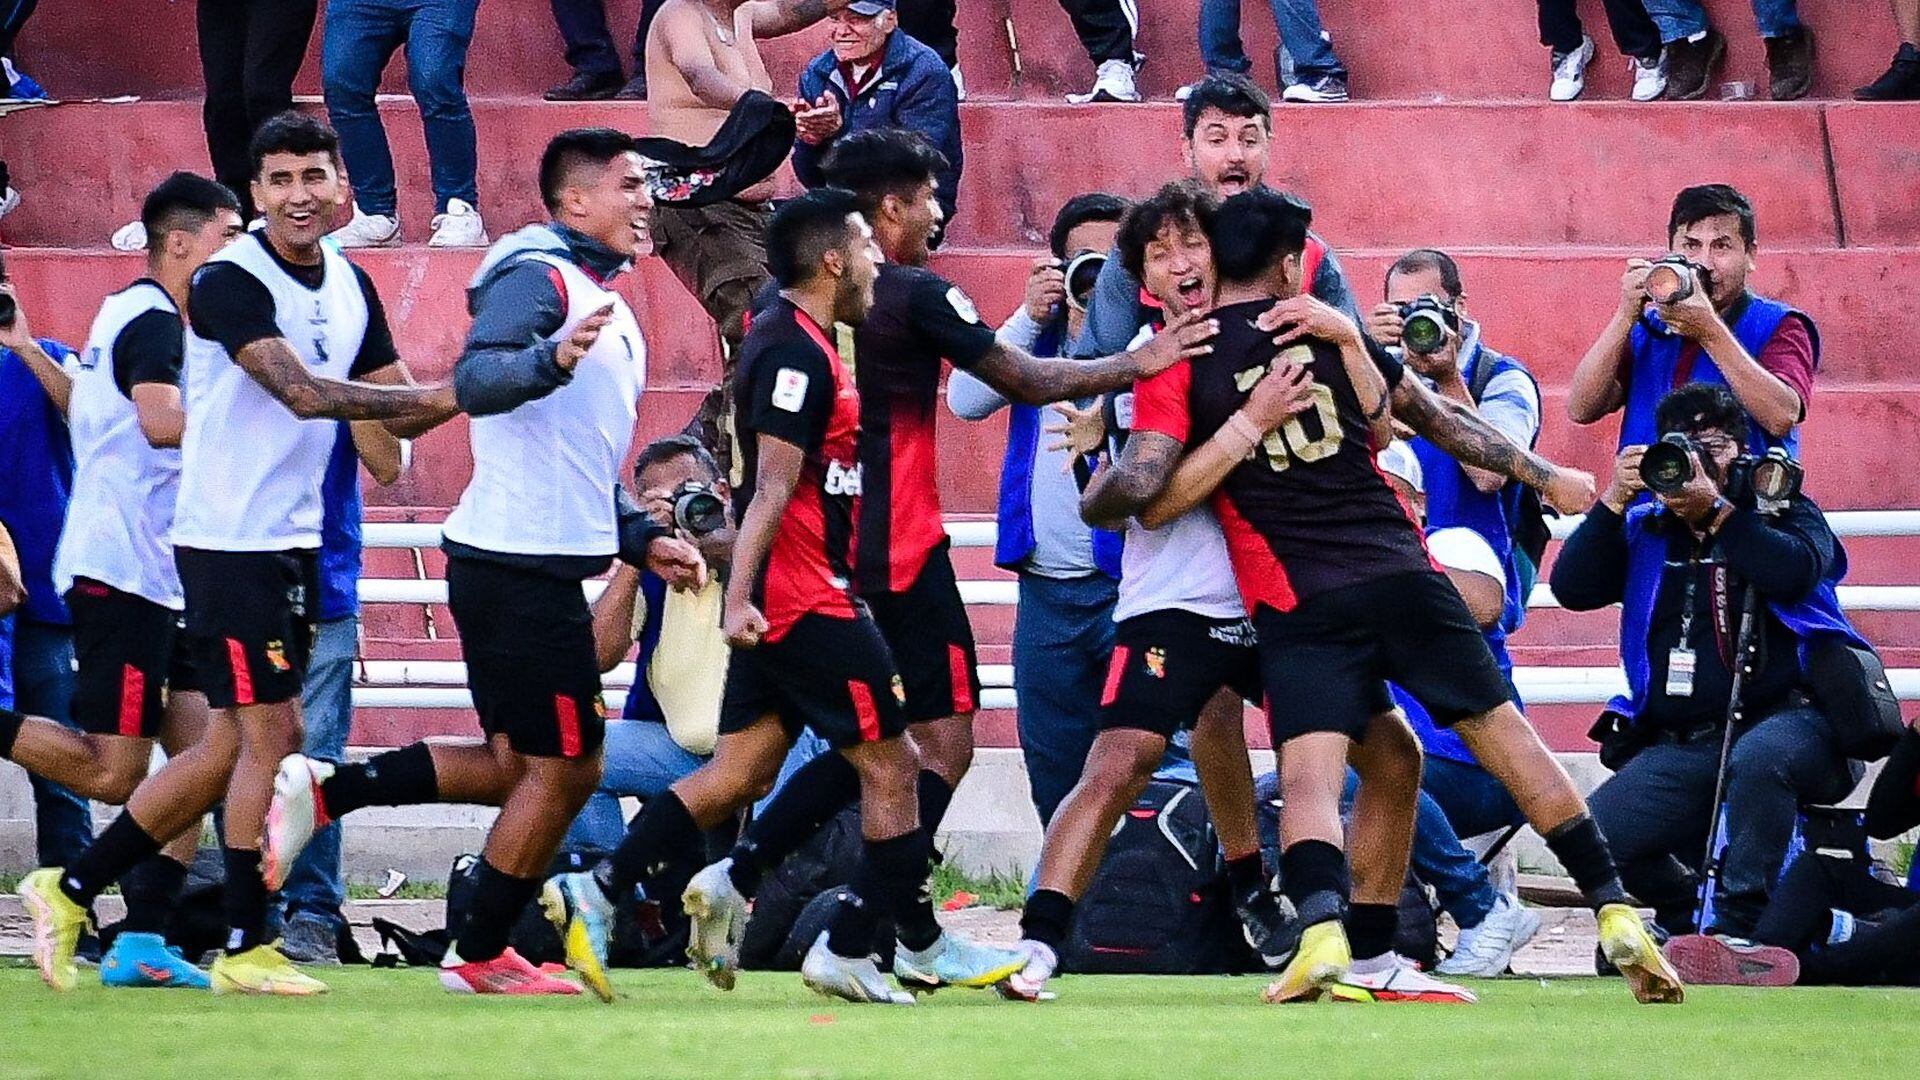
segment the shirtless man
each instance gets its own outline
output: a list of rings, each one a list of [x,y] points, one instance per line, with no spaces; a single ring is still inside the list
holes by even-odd
[[[772,83],[756,41],[799,31],[846,4],[847,0],[666,0],[648,33],[645,47],[653,134],[696,147],[707,145],[737,102],[750,90],[772,93]],[[726,349],[722,380],[704,400],[689,430],[718,452],[724,468],[732,458],[727,388],[732,382],[732,356],[745,334],[745,316],[752,298],[768,279],[763,235],[771,214],[768,202],[775,188],[771,176],[731,200],[697,208],[657,205],[653,218],[656,251],[717,324]],[[809,115],[807,103],[792,103],[801,118]]]

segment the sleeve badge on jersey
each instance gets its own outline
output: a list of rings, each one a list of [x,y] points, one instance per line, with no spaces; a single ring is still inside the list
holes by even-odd
[[[803,406],[810,381],[809,375],[794,368],[782,368],[777,372],[774,386],[771,395],[771,403],[774,407],[793,413],[799,413]]]
[[[969,297],[964,294],[958,286],[953,286],[946,292],[946,299],[958,315],[967,322],[977,324],[981,321],[976,307]]]

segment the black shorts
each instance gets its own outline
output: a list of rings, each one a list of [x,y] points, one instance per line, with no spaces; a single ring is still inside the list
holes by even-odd
[[[164,720],[168,694],[198,690],[182,629],[183,615],[142,597],[87,578],[77,578],[64,597],[72,616],[76,667],[72,714],[80,729],[86,733],[151,739],[159,736]]]
[[[1274,747],[1302,734],[1333,731],[1359,740],[1371,716],[1393,709],[1389,679],[1423,702],[1437,725],[1446,726],[1494,708],[1511,697],[1508,686],[1485,640],[1457,591],[1441,573],[1424,571],[1387,577],[1313,595],[1286,614],[1262,606],[1254,617]]]
[[[1128,618],[1117,625],[1115,644],[1101,701],[1100,730],[1120,728],[1145,730],[1170,738],[1177,731],[1193,726],[1207,702],[1222,688],[1231,689],[1243,698],[1258,701],[1261,696],[1260,672],[1252,624],[1244,618],[1214,619],[1183,610],[1164,610]]]
[[[976,712],[980,695],[975,638],[951,563],[948,540],[941,542],[907,591],[866,594],[862,595],[890,649],[906,693],[906,714],[911,724]]]
[[[837,749],[899,736],[907,729],[905,693],[886,641],[873,620],[865,614],[849,619],[810,613],[799,618],[781,639],[734,653],[729,664],[718,731],[723,735],[744,731],[768,714],[775,715],[790,735],[796,737],[804,725]]]
[[[212,708],[291,702],[300,697],[316,629],[318,588],[316,552],[303,550],[272,552],[230,552],[176,547],[176,562],[186,600],[186,632],[191,662]]]
[[[605,709],[590,612],[580,581],[536,572],[485,559],[454,556],[447,559],[449,606],[459,634],[470,690],[483,733],[490,739],[503,733],[514,751],[534,757],[579,758],[597,753],[605,738]]]

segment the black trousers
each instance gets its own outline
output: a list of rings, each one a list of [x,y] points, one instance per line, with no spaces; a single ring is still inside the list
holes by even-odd
[[[34,11],[37,6],[37,0],[0,0],[0,56],[12,56],[15,38],[28,18]],[[947,6],[950,14],[952,6],[950,2]],[[5,87],[0,85],[0,91],[5,91]]]
[[[1756,941],[1793,950],[1801,961],[1801,985],[1920,986],[1920,894],[1873,878],[1860,858],[1842,859],[1807,853],[1795,861],[1779,884],[1753,935]],[[1835,945],[1827,945],[1835,910],[1852,914],[1857,921],[1850,939]]]
[[[265,119],[292,108],[292,85],[304,59],[316,18],[317,0],[197,0],[197,28],[206,92],[202,118],[215,177],[238,195],[247,219],[257,213],[250,197],[251,166],[248,148],[253,133]]]
[[[1604,10],[1615,42],[1622,55],[1650,60],[1658,56],[1662,46],[1659,30],[1646,11],[1641,0],[1604,0]],[[1584,31],[1573,0],[1538,0],[1538,14],[1541,43],[1559,52],[1572,52],[1580,47]]]
[[[954,11],[954,0],[900,0],[900,29],[905,30],[910,38],[940,54],[940,58],[949,68],[958,63],[954,50],[960,41],[960,29],[953,25]]]
[[[1075,31],[1090,58],[1096,65],[1109,60],[1122,60],[1132,63],[1134,50],[1135,18],[1133,0],[1059,0],[1071,20]]]
[[[576,74],[597,77],[622,77],[621,61],[608,27],[603,0],[550,0],[551,9],[557,26],[566,45],[565,58]],[[651,24],[665,0],[644,0],[632,47],[633,69],[636,78],[644,77],[646,40]]]

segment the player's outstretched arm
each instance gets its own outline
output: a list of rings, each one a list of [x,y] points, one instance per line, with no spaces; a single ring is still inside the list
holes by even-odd
[[[1097,471],[1084,491],[1081,502],[1081,516],[1088,524],[1103,528],[1118,529],[1160,495],[1174,475],[1182,447],[1180,441],[1159,432],[1134,431],[1114,463]]]
[[[301,419],[327,418],[353,420],[423,420],[429,417],[443,418],[458,411],[451,385],[427,387],[380,385],[315,376],[285,339],[272,337],[257,340],[240,349],[233,358],[246,373]]]
[[[361,422],[354,425],[356,449],[371,474],[383,486],[394,483],[404,469],[404,452],[401,441],[416,438],[460,412],[456,387],[440,409],[405,418],[387,420],[379,423]],[[359,381],[382,386],[418,387],[404,362],[397,358],[390,363],[361,375]]]
[[[1078,399],[1124,388],[1169,368],[1183,358],[1203,356],[1213,351],[1209,341],[1218,334],[1218,321],[1191,313],[1172,320],[1153,338],[1132,350],[1090,360],[1037,359],[1023,349],[997,341],[973,368],[980,377],[1011,400],[1035,406]]]
[[[766,619],[753,603],[753,591],[762,574],[776,533],[796,490],[805,460],[805,451],[797,445],[764,433],[757,435],[758,463],[753,496],[738,530],[732,560],[732,573],[727,582],[723,625],[729,642],[737,648],[753,648],[767,629]]]
[[[1247,459],[1257,445],[1289,419],[1311,406],[1313,381],[1310,372],[1301,365],[1284,359],[1277,361],[1255,387],[1245,405],[1230,416],[1226,424],[1198,448],[1183,456],[1163,491],[1136,516],[1147,529],[1158,529],[1206,502],[1234,468]]]
[[[1539,491],[1544,501],[1563,514],[1581,513],[1594,502],[1595,479],[1585,471],[1559,466],[1516,444],[1472,409],[1438,396],[1418,378],[1402,378],[1391,394],[1393,414],[1457,460],[1517,480]]]

